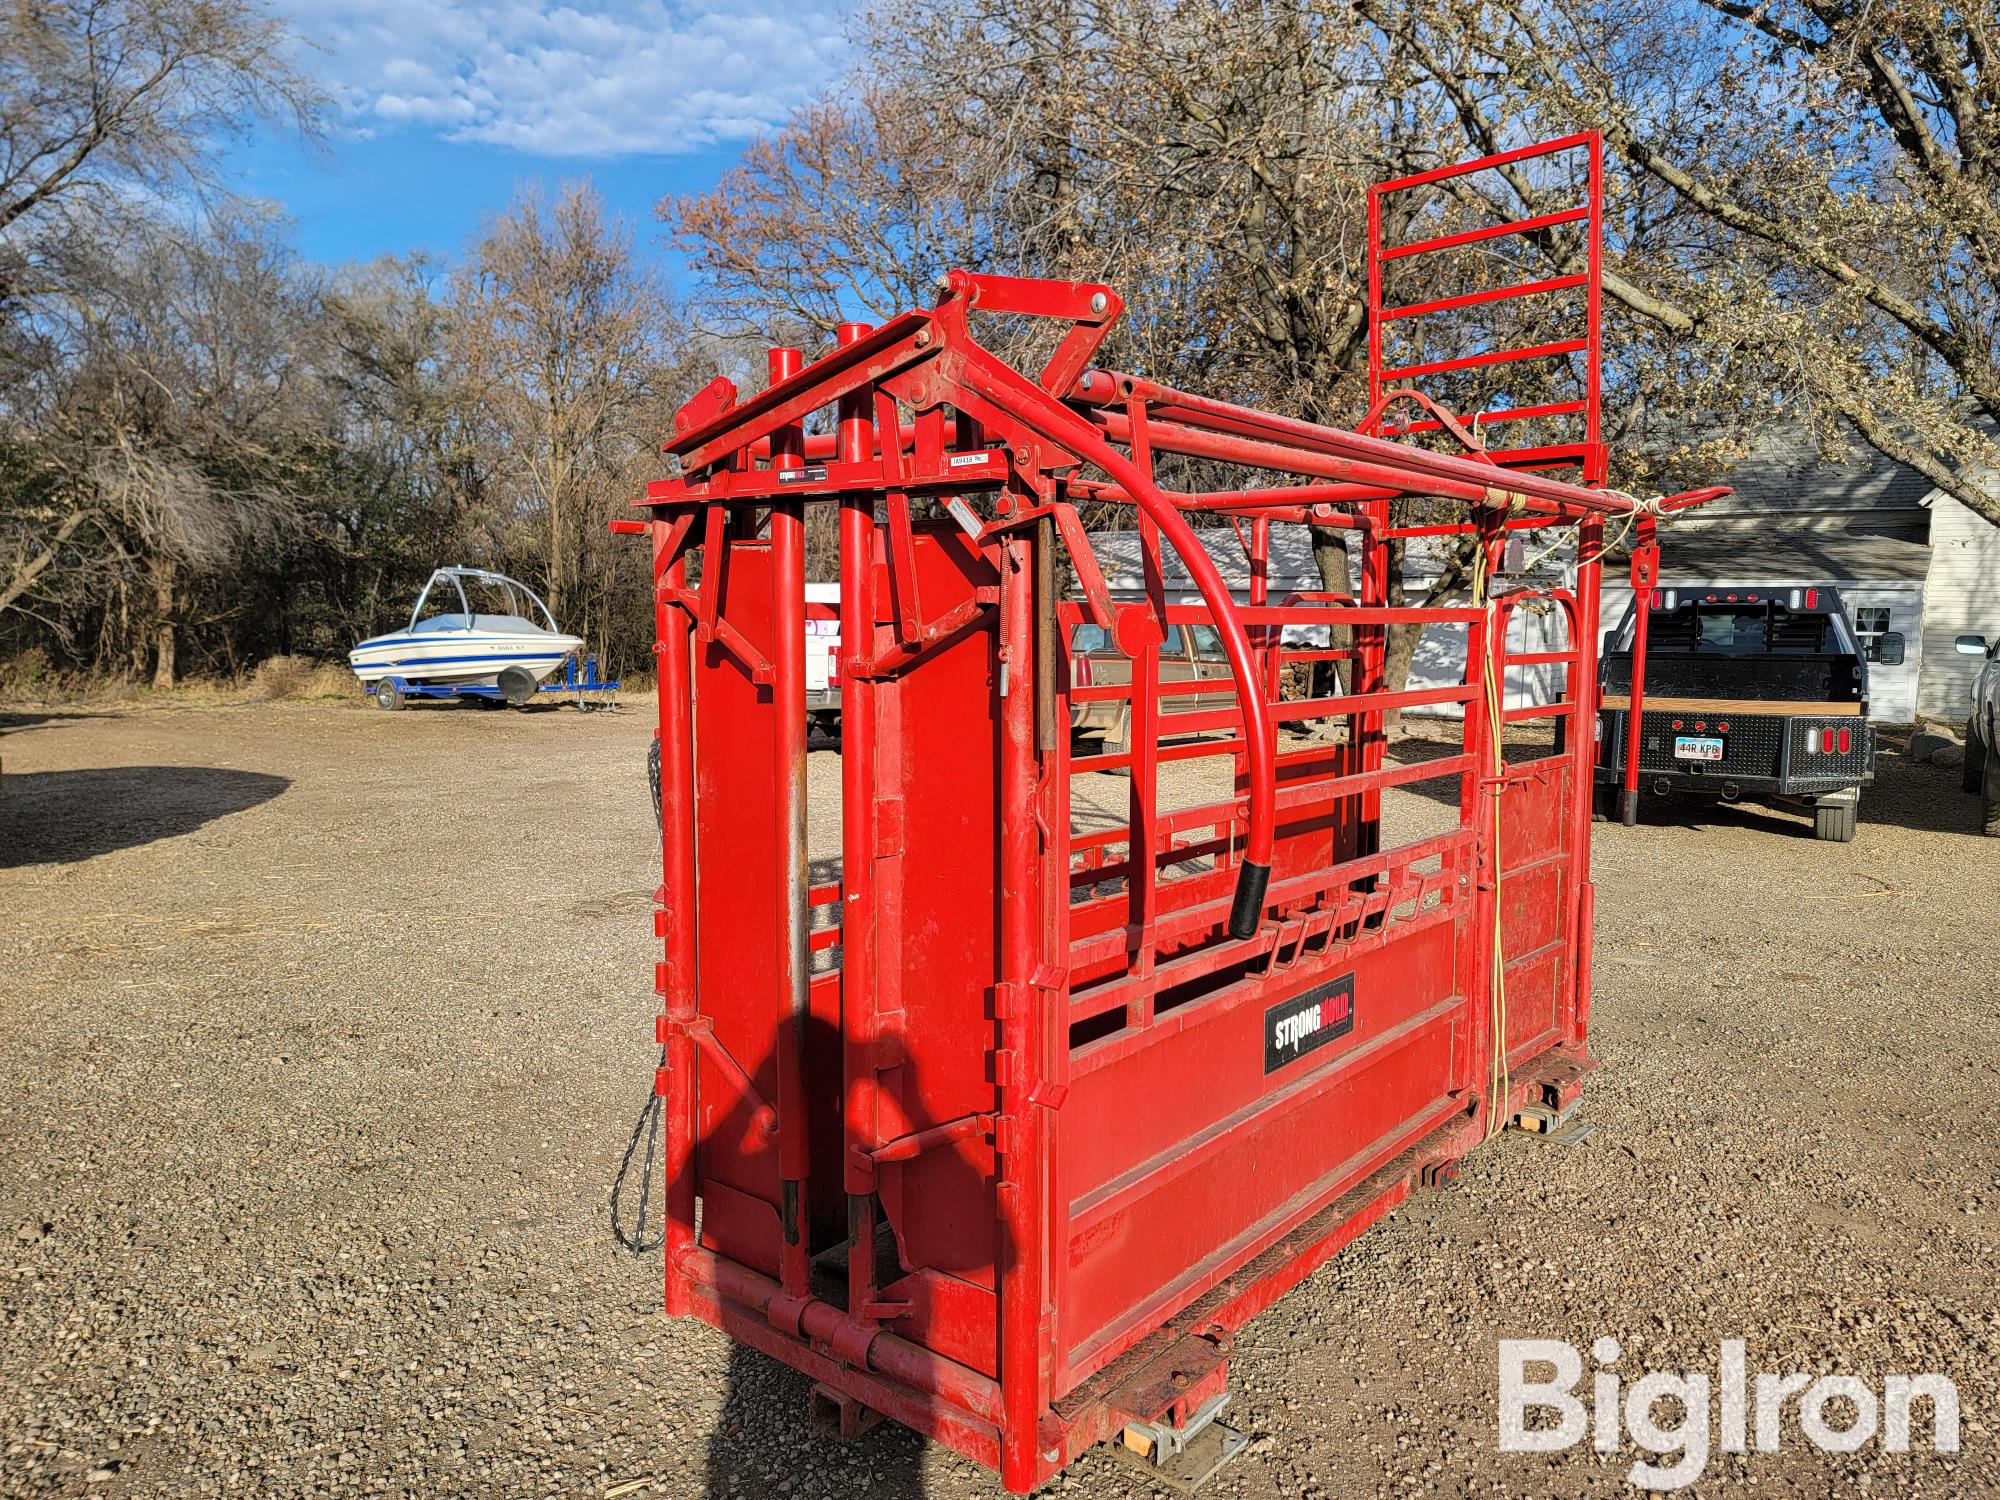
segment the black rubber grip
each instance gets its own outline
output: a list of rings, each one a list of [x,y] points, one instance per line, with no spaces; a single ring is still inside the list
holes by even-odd
[[[1230,936],[1239,939],[1251,938],[1259,929],[1270,877],[1270,866],[1246,861],[1241,865],[1229,925]]]

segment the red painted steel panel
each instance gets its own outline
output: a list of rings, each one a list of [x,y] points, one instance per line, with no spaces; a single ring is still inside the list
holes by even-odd
[[[704,889],[728,896],[696,903],[698,1009],[719,1044],[749,1078],[763,1101],[776,1100],[778,1084],[774,1045],[781,1002],[777,957],[784,912],[779,863],[769,854],[779,846],[778,809],[770,795],[775,727],[768,688],[756,683],[738,658],[713,641],[694,645],[692,696],[695,723],[693,808],[696,874]],[[705,1214],[703,1242],[769,1274],[778,1264],[778,1161],[774,1143],[750,1128],[751,1105],[705,1047],[700,1053],[695,1119],[697,1190],[729,1207]],[[771,642],[770,548],[761,542],[731,542],[721,614],[767,659]],[[725,1191],[768,1206],[768,1222]]]
[[[995,1109],[991,1059],[996,1033],[989,994],[998,976],[997,662],[990,610],[986,621],[882,683],[876,696],[878,776],[876,880],[884,895],[874,933],[878,1012],[901,1062],[881,1072],[886,1105],[901,1113],[881,1128],[888,1139]],[[995,1243],[992,1146],[984,1137],[972,1136],[880,1168],[880,1195],[906,1267],[947,1273],[980,1289],[979,1299],[956,1298],[947,1304],[959,1321],[976,1317],[966,1341],[981,1349],[991,1341]],[[957,529],[919,529],[913,535],[916,596],[933,619],[998,579]],[[931,1329],[934,1298],[893,1326],[920,1342]],[[896,594],[883,577],[876,591],[886,621]]]
[[[1323,1182],[1328,1169],[1436,1103],[1451,1086],[1450,1011],[1381,1051],[1382,1040],[1453,995],[1455,924],[1442,923],[1353,961],[1338,950],[1273,980],[1252,977],[1189,1007],[1179,1026],[1113,1066],[1076,1076],[1063,1111],[1057,1189],[1070,1214],[1066,1283],[1058,1303],[1059,1343],[1072,1360],[1071,1379],[1089,1373],[1089,1353],[1151,1296],[1227,1252],[1246,1226],[1277,1212]],[[1353,1029],[1346,1035],[1266,1074],[1271,1007],[1350,972],[1354,979]]]

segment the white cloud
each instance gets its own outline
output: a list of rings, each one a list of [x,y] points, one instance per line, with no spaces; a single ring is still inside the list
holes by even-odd
[[[336,96],[350,128],[363,135],[380,128],[430,128],[455,141],[490,143],[553,157],[673,153],[742,137],[773,126],[826,85],[842,63],[841,9],[836,0],[741,0],[603,0],[587,5],[532,0],[276,0],[302,36],[317,44],[301,60]]]

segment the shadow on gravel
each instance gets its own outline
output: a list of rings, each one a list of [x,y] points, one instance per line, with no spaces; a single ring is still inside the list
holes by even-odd
[[[75,712],[53,709],[40,710],[0,710],[0,734],[22,730],[53,722],[123,718],[123,714],[99,712]]]
[[[0,869],[67,863],[190,833],[204,824],[273,799],[291,786],[288,777],[211,767],[134,766],[9,774],[0,783]]]

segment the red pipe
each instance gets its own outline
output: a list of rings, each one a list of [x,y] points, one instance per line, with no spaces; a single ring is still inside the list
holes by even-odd
[[[1098,466],[1128,493],[1178,553],[1212,615],[1232,668],[1244,718],[1248,777],[1248,826],[1228,931],[1236,938],[1253,937],[1260,924],[1274,846],[1275,804],[1275,737],[1248,638],[1231,596],[1212,559],[1181,515],[1143,470],[1113,448],[1096,426],[1030,383],[970,339],[960,353],[962,378],[968,387],[1025,426],[1083,460]]]
[[[1160,408],[1156,416],[1188,426],[1277,442],[1290,442],[1312,451],[1399,469],[1439,481],[1453,480],[1485,491],[1500,489],[1551,502],[1566,514],[1578,511],[1625,515],[1638,508],[1633,500],[1524,471],[1498,468],[1489,462],[1426,450],[1194,395],[1114,371],[1087,371],[1077,384],[1079,399],[1101,406],[1136,398]]]
[[[1492,503],[1498,493],[1515,494],[1511,482],[1515,472],[1489,468],[1478,482],[1443,478],[1408,466],[1361,461],[1235,434],[1161,421],[1148,421],[1147,432],[1154,449],[1247,466],[1354,482],[1349,498],[1370,502],[1410,493],[1441,496],[1476,504]],[[1130,421],[1122,412],[1106,410],[1092,414],[1112,441],[1129,442]],[[1528,509],[1551,515],[1565,515],[1560,503],[1523,495],[1518,502]],[[1403,449],[1407,455],[1423,450]]]
[[[1329,483],[1219,491],[1185,492],[1165,491],[1166,497],[1183,511],[1220,511],[1273,512],[1272,519],[1287,519],[1274,513],[1278,507],[1310,518],[1312,523],[1348,529],[1369,529],[1373,524],[1370,518],[1356,513],[1323,509],[1328,503],[1378,497],[1381,492],[1371,487]],[[1098,481],[1080,480],[1072,482],[1071,495],[1085,499],[1127,504],[1134,503],[1131,496],[1117,486]]]
[[[1631,552],[1630,573],[1635,623],[1627,713],[1625,761],[1620,810],[1621,823],[1633,827],[1637,821],[1637,789],[1642,731],[1644,680],[1651,593],[1658,576],[1658,550],[1650,519],[1640,523],[1639,542]]]
[[[1578,886],[1573,918],[1578,957],[1570,1007],[1565,1019],[1564,1041],[1573,1045],[1583,1042],[1590,995],[1590,962],[1594,897],[1589,881],[1593,806],[1597,798],[1595,773],[1599,754],[1597,730],[1601,720],[1598,622],[1601,599],[1603,523],[1593,518],[1581,524],[1578,537],[1577,608],[1572,626],[1576,656],[1569,696],[1579,707],[1570,728],[1573,796],[1571,845],[1576,868],[1585,876]]]
[[[996,1426],[1000,1423],[1002,1406],[999,1388],[987,1376],[845,1313],[825,1301],[807,1299],[798,1310],[798,1332],[802,1337],[828,1345],[851,1362],[922,1392],[929,1393]],[[785,1295],[778,1282],[704,1249],[694,1248],[682,1257],[684,1275],[761,1316],[768,1317],[772,1301]]]
[[[789,499],[773,503],[770,524],[772,555],[773,785],[778,807],[783,912],[777,939],[778,1004],[776,1054],[782,1281],[789,1294],[804,1294],[810,1281],[807,1188],[810,1124],[804,1075],[808,1002],[806,806],[805,629],[805,545],[803,500]],[[803,462],[804,436],[802,425],[793,422],[772,433],[773,464],[793,468]],[[769,381],[774,386],[798,373],[804,363],[799,350],[774,347],[767,352]]]
[[[859,674],[875,654],[873,495],[848,495],[840,500],[841,729],[842,821],[842,956],[843,1147],[874,1148],[878,1117],[874,977],[876,745],[873,684]],[[875,1244],[875,1178],[850,1149],[841,1152],[850,1234],[855,1251],[848,1257],[849,1307],[860,1309],[875,1299],[874,1256],[861,1248]],[[873,394],[865,388],[842,398],[838,406],[838,455],[845,460],[864,460],[874,449]],[[841,344],[852,343],[867,335],[867,324],[846,323],[837,330]]]
[[[663,1127],[665,1311],[676,1315],[689,1313],[689,1294],[679,1257],[695,1243],[695,1048],[687,1029],[698,1013],[695,986],[695,902],[690,625],[687,613],[660,591],[657,605],[662,808],[671,812],[663,825],[664,962],[660,965],[659,987],[663,996],[663,1076],[655,1084],[663,1100]],[[685,588],[687,568],[683,557],[666,570],[663,581],[669,590]],[[654,522],[655,546],[661,545],[669,528],[666,522]]]
[[[1013,1071],[1002,1090],[1002,1114],[1009,1123],[1008,1146],[1000,1161],[999,1338],[1001,1393],[1006,1419],[1001,1428],[1001,1478],[1007,1489],[1024,1494],[1036,1486],[1041,1420],[1047,1404],[1042,1386],[1043,1256],[1038,1209],[1043,1199],[1039,1110],[1028,1101],[1039,1056],[1032,1045],[1027,1004],[1011,1005],[1001,1023],[1001,1047],[1012,1055]],[[1036,941],[1039,910],[1025,895],[1037,887],[1038,827],[1032,815],[1037,771],[1033,545],[1027,537],[1011,537],[1002,545],[999,635],[1006,695],[1000,700],[1000,806],[1019,811],[1003,820],[1000,860],[1001,890],[1017,894],[1001,903],[1000,972],[1017,994],[1027,995],[1040,958]]]

